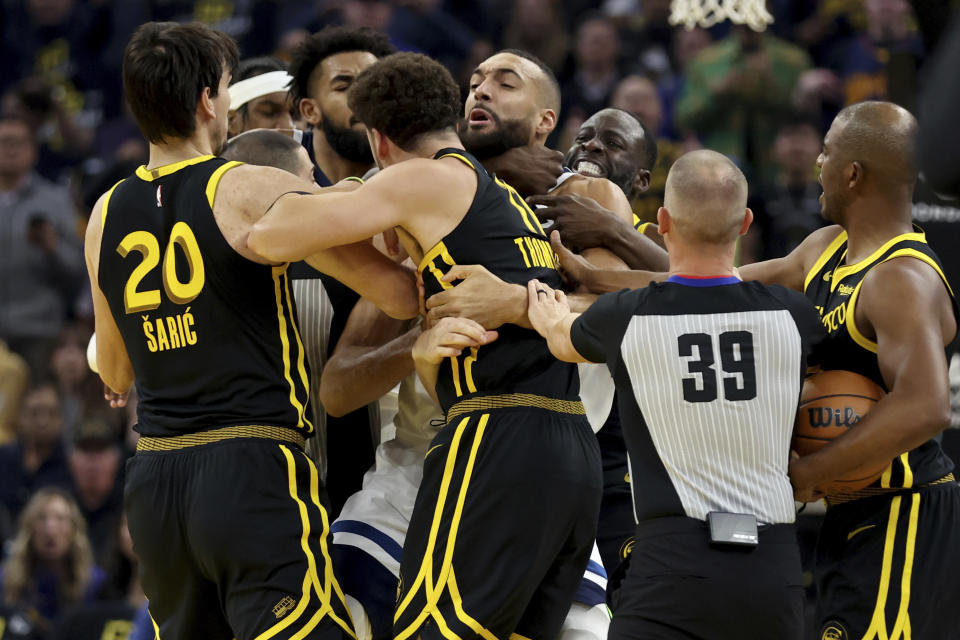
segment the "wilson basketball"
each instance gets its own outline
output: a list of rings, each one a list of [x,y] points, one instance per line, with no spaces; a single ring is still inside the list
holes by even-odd
[[[814,374],[805,380],[798,409],[792,447],[801,456],[815,452],[834,439],[842,435],[855,426],[885,394],[881,387],[862,375],[842,370],[831,370]],[[852,477],[843,477],[828,485],[828,493],[853,491],[867,486],[879,478],[889,464],[885,463],[873,470],[859,471]]]

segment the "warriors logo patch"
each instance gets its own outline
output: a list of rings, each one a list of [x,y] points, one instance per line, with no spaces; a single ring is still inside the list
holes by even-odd
[[[836,621],[830,621],[824,625],[820,639],[821,640],[848,640],[849,637],[843,625]]]

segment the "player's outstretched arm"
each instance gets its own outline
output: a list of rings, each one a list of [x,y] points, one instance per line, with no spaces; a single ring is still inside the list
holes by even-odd
[[[563,291],[553,289],[533,278],[527,285],[528,299],[528,313],[531,325],[542,336],[546,339],[551,352],[557,359],[568,362],[587,362],[587,359],[579,354],[573,344],[570,335],[571,325],[580,314],[572,312]]]
[[[741,266],[738,270],[741,278],[746,281],[756,280],[766,284],[776,284],[799,291],[804,291],[806,276],[821,254],[843,229],[837,225],[832,225],[813,232],[787,256]]]
[[[277,262],[300,260],[329,248],[365,240],[387,229],[403,225],[408,221],[410,212],[429,212],[436,208],[443,187],[425,178],[438,168],[434,161],[414,159],[389,167],[359,188],[351,191],[326,190],[315,194],[288,193],[279,197],[263,217],[254,224],[247,241],[248,247],[260,255]]]
[[[125,396],[132,386],[134,381],[133,367],[118,327],[112,315],[107,301],[98,284],[98,274],[99,258],[102,234],[102,206],[105,198],[101,196],[91,214],[85,237],[84,252],[94,306],[95,332],[97,337],[96,352],[96,361],[98,373],[107,387],[120,397]]]
[[[495,329],[504,324],[514,324],[526,328],[532,328],[527,311],[528,296],[526,286],[504,282],[481,265],[455,265],[444,275],[443,280],[456,286],[437,293],[425,300],[428,322],[434,323],[445,317],[461,317],[470,318],[482,326]],[[574,311],[583,312],[597,297],[592,294],[577,293],[567,296],[568,303]]]
[[[386,257],[369,242],[357,242],[352,244],[330,248],[309,256],[305,261],[316,269],[333,277],[366,298],[392,318],[405,319],[416,317],[419,313],[419,302],[414,272]]]
[[[943,346],[953,339],[957,329],[948,295],[942,281],[933,269],[915,258],[900,257],[875,267],[863,282],[856,304],[855,323],[865,337],[875,336],[879,365],[889,393],[851,430],[816,453],[794,460],[789,468],[798,501],[807,498],[816,487],[852,472],[874,468],[918,446],[939,433],[949,425],[950,414],[948,370]]]
[[[352,310],[332,357],[325,364],[320,382],[319,395],[324,408],[331,415],[339,417],[378,400],[414,370],[414,362],[411,354],[413,346],[421,332],[419,324],[408,330],[409,323],[390,318],[365,299],[361,299]]]
[[[466,318],[448,318],[441,319],[435,326],[420,334],[414,345],[412,353],[418,375],[425,388],[439,407],[439,403],[436,393],[436,386],[440,364],[445,358],[458,356],[464,348],[483,346],[497,339],[498,335],[496,331],[487,331],[479,324]]]

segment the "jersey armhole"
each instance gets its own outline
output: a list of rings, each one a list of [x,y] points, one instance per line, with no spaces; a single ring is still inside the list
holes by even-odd
[[[122,179],[116,183],[109,189],[104,197],[104,200],[101,209],[101,238],[107,215],[108,205],[114,190],[126,179]]]
[[[237,161],[230,161],[220,166],[213,172],[208,180],[205,191],[209,206],[213,209],[216,193],[219,183],[225,172],[244,163]]]
[[[820,255],[814,264],[805,276],[803,289],[805,292],[811,281],[816,277],[826,264],[834,255],[842,244],[847,241],[847,233],[844,229],[837,237],[833,239]]]
[[[869,339],[860,332],[855,321],[855,305],[864,280],[860,280],[850,297],[846,314],[846,327],[851,337],[858,345],[874,354],[878,353],[878,346],[876,342]],[[955,295],[945,275],[935,260],[922,252],[911,248],[904,248],[895,251],[881,261],[880,264],[898,257],[912,257],[926,263],[936,271],[951,297]]]

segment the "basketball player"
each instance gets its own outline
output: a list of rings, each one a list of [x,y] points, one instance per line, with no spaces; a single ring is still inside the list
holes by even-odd
[[[247,164],[274,167],[295,175],[308,184],[313,181],[313,165],[305,149],[297,142],[286,134],[268,129],[257,129],[242,133],[227,140],[219,156],[227,160],[243,162]]]
[[[913,153],[918,123],[909,112],[889,102],[864,102],[845,108],[832,123],[818,161],[823,188],[822,215],[835,225],[815,232],[787,257],[741,267],[741,276],[805,291],[818,309],[828,334],[823,368],[849,370],[868,376],[888,393],[851,431],[816,453],[791,462],[791,476],[797,500],[812,501],[823,493],[817,488],[848,474],[893,460],[879,482],[853,494],[827,496],[828,509],[817,550],[818,617],[822,639],[897,637],[909,633],[918,638],[937,640],[954,637],[960,625],[960,609],[949,604],[960,600],[960,588],[954,578],[960,571],[960,557],[955,551],[956,531],[960,530],[960,491],[953,477],[953,462],[940,450],[939,434],[949,423],[950,410],[947,362],[957,346],[958,304],[923,233],[911,226],[911,201],[916,175]],[[594,271],[557,244],[570,273],[596,291],[648,281],[653,274],[638,272]]]
[[[537,213],[542,220],[555,218],[575,247],[579,237],[589,237],[598,226],[608,225],[615,229],[624,228],[630,235],[637,235],[628,218],[616,215],[591,198],[568,190],[566,195],[554,195],[565,186],[599,181],[618,186],[624,197],[645,190],[649,184],[650,148],[655,148],[655,141],[639,120],[629,113],[615,109],[604,109],[591,116],[582,126],[566,156],[565,165],[592,175],[588,179],[563,181],[560,189],[546,196],[528,198],[529,203],[547,202],[552,205],[546,214],[538,208]],[[626,451],[620,429],[612,379],[604,366],[584,364],[579,367],[581,375],[581,395],[591,424],[597,432],[603,458],[604,476],[604,495],[598,527],[598,543],[604,567],[612,573],[625,556],[634,527],[633,510],[627,468]],[[425,302],[433,321],[445,316],[468,317],[486,327],[497,327],[508,319],[510,310],[523,316],[526,305],[526,291],[521,285],[509,285],[472,266],[452,268],[446,278],[463,278],[456,287],[439,292]],[[596,211],[597,217],[592,220],[580,214],[569,217],[557,210],[568,210],[567,201],[583,203],[583,211]],[[561,180],[577,174],[569,172],[561,175]],[[493,298],[502,302],[496,305],[488,304]],[[656,250],[649,253],[656,258],[661,252]]]
[[[750,638],[777,640],[802,638],[802,579],[794,526],[793,492],[787,473],[790,441],[807,355],[821,328],[811,304],[800,294],[778,287],[742,282],[733,274],[736,239],[747,231],[753,215],[746,207],[747,185],[742,173],[726,157],[711,151],[695,151],[680,158],[670,170],[658,222],[670,254],[670,276],[665,283],[603,296],[582,314],[571,313],[564,294],[533,279],[528,286],[530,320],[558,358],[568,361],[606,362],[615,378],[634,485],[644,488],[634,494],[637,540],[624,583],[617,595],[609,638],[616,640],[658,638],[740,639],[748,625]]]
[[[301,449],[313,429],[307,413],[308,372],[294,316],[285,264],[278,264],[246,248],[246,237],[253,223],[283,194],[311,187],[287,172],[215,159],[226,138],[230,69],[237,61],[237,47],[227,36],[199,24],[147,23],[136,30],[124,53],[123,72],[127,101],[150,147],[149,162],[101,197],[95,206],[86,235],[86,258],[93,291],[99,375],[114,392],[123,393],[137,382],[139,450],[127,465],[125,508],[158,637],[253,638],[336,638],[353,635],[341,592],[329,568],[326,513],[320,505],[317,470]],[[313,256],[310,262],[353,285],[397,316],[415,316],[417,304],[412,277],[365,242]]]
[[[441,324],[420,336],[412,353],[422,358],[426,390],[438,397],[449,422],[432,441],[404,547],[394,637],[398,640],[456,635],[463,638],[523,636],[536,639],[556,637],[590,557],[600,496],[600,461],[596,443],[577,397],[577,370],[552,358],[541,339],[529,330],[505,325],[497,338],[483,331],[464,354],[437,357],[444,329]],[[350,242],[351,237],[399,225],[407,251],[419,261],[428,292],[443,288],[442,274],[457,262],[485,264],[496,275],[518,283],[535,276],[560,284],[543,234],[533,214],[509,186],[489,176],[461,146],[455,128],[460,112],[459,91],[446,69],[428,58],[414,54],[397,54],[378,62],[359,77],[349,95],[351,109],[367,127],[372,150],[383,171],[355,192],[323,196],[284,196],[247,238],[252,248],[283,260],[311,254],[329,242]],[[365,216],[345,215],[347,206],[368,212]],[[336,238],[321,238],[320,228],[331,230]]]
[[[394,50],[384,34],[365,28],[328,27],[310,36],[294,50],[290,68],[293,79],[290,85],[292,99],[308,127],[299,139],[314,165],[314,181],[321,186],[364,176],[375,167],[363,125],[355,118],[346,101],[347,91],[359,73]],[[314,403],[319,437],[308,442],[308,451],[321,468],[330,500],[331,513],[335,517],[348,497],[361,488],[364,471],[374,462],[374,451],[379,439],[379,422],[376,404],[362,405],[355,411],[336,417],[328,415],[321,403]],[[320,377],[328,357],[332,354],[351,312],[359,298],[354,290],[300,261],[290,267],[293,290],[308,357],[314,376],[313,400],[318,397]]]
[[[261,57],[241,61],[234,72],[233,83],[229,88],[231,100],[228,118],[228,133],[231,137],[253,129],[292,129],[294,125],[291,116],[292,106],[287,87],[291,80],[284,63],[271,57]]]

